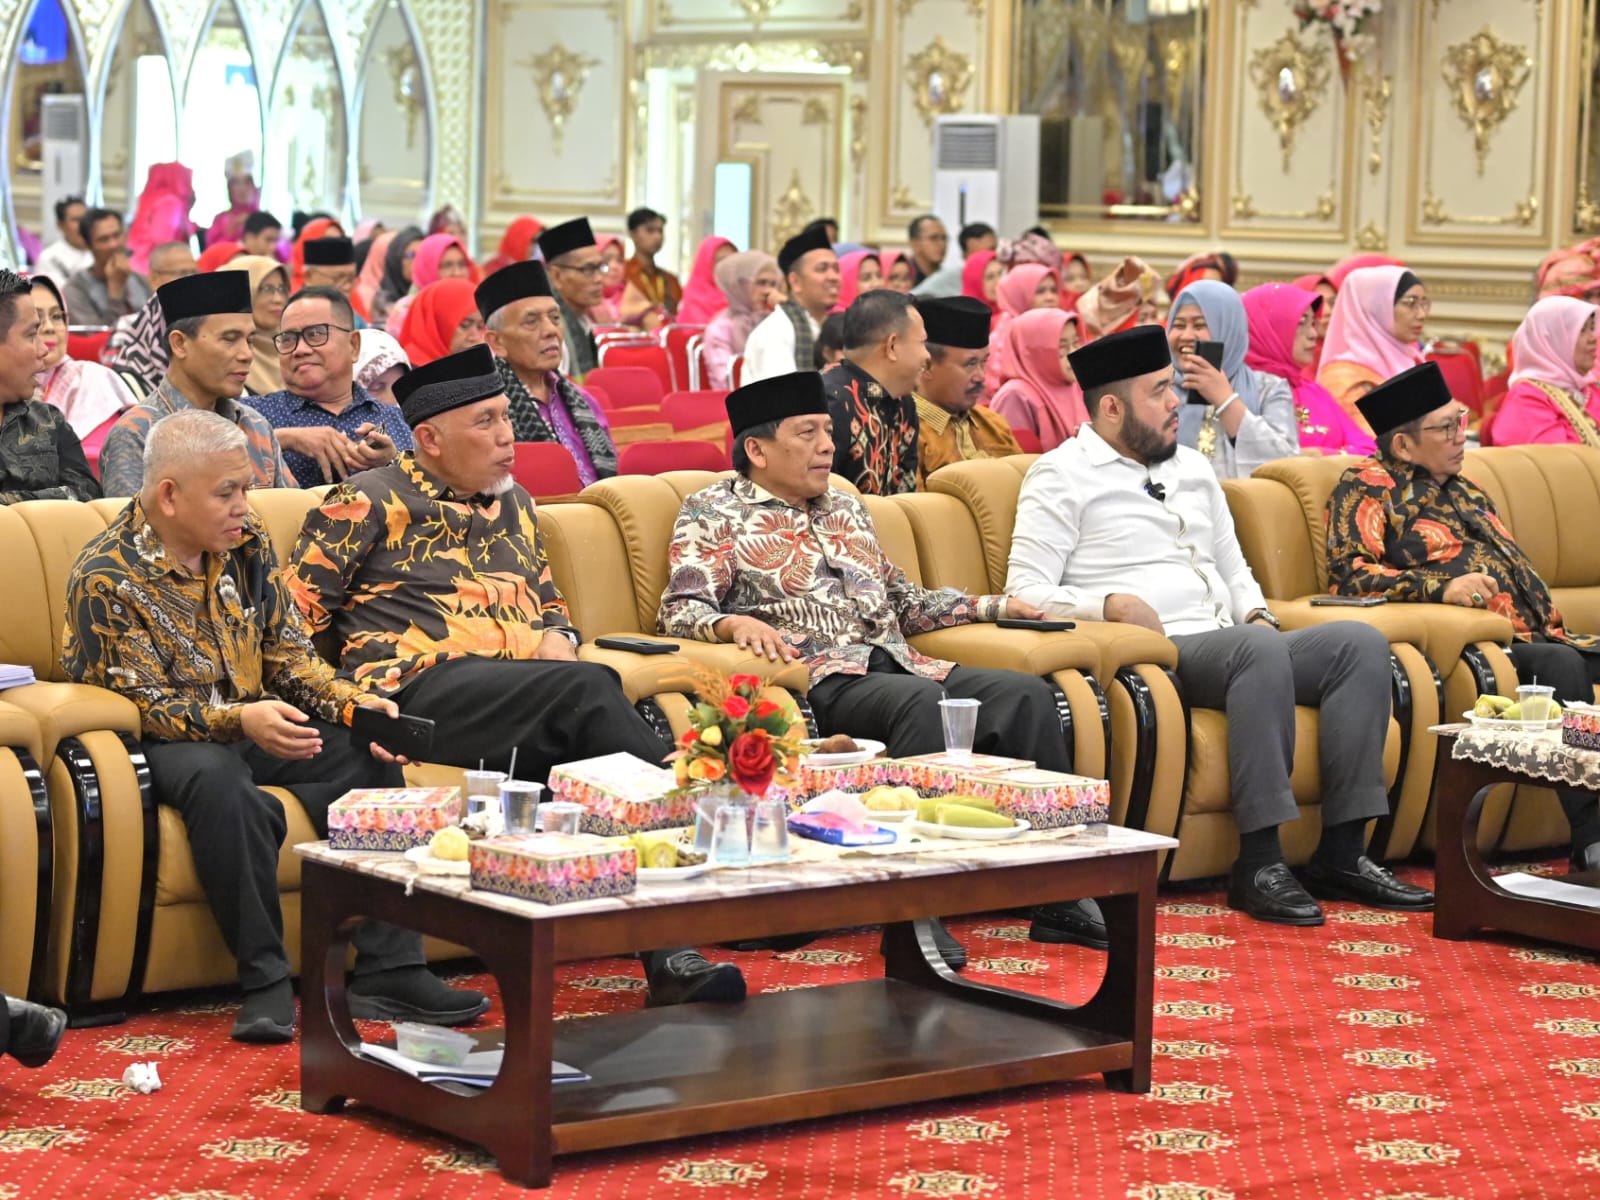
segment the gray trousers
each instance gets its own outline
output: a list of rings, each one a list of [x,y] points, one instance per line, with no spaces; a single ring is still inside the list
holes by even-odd
[[[1239,832],[1248,833],[1298,819],[1290,783],[1295,749],[1295,705],[1317,706],[1321,711],[1319,752],[1324,827],[1386,815],[1389,809],[1383,774],[1383,753],[1391,710],[1390,648],[1387,639],[1375,627],[1342,621],[1282,634],[1261,623],[1172,638],[1179,651],[1177,671],[1189,705],[1223,710],[1228,718],[1231,797]]]

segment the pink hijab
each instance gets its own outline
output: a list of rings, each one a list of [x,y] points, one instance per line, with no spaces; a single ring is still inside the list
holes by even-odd
[[[845,254],[839,257],[841,281],[839,301],[835,311],[844,311],[859,295],[859,275],[861,267],[867,260],[878,258],[876,252],[869,250],[857,250]],[[880,258],[880,270],[883,264]]]
[[[1584,325],[1597,314],[1597,306],[1572,297],[1550,296],[1536,302],[1529,310],[1513,337],[1511,346],[1515,369],[1508,380],[1512,384],[1525,380],[1544,383],[1581,396],[1591,382],[1590,377],[1579,374],[1573,360],[1576,343]]]
[[[127,243],[132,269],[141,274],[148,274],[150,252],[156,247],[172,241],[190,241],[197,229],[188,216],[194,202],[192,171],[177,161],[152,165],[127,234]]]
[[[727,306],[727,299],[717,284],[714,275],[714,262],[717,251],[724,245],[737,250],[728,239],[714,236],[703,240],[699,247],[689,276],[685,284],[676,319],[679,324],[706,325]]]
[[[1355,271],[1384,266],[1405,266],[1399,260],[1376,254],[1365,254],[1346,258],[1334,265],[1327,273],[1326,277],[1336,290],[1342,290],[1350,274]]]
[[[1060,339],[1067,323],[1076,322],[1081,339],[1083,326],[1077,315],[1057,308],[1026,311],[1015,318],[1007,328],[1005,380],[989,406],[1006,419],[1012,427],[1030,429],[1037,433],[1044,451],[1054,449],[1090,420],[1081,389],[1076,382],[1068,382],[1060,363]]]
[[[1059,276],[1049,267],[1039,264],[1024,264],[1013,268],[1002,277],[997,289],[997,299],[1001,317],[1000,324],[1002,328],[1013,318],[1032,309],[1035,293],[1041,281],[1047,276],[1055,277],[1059,288]]]
[[[1396,287],[1407,269],[1402,266],[1376,266],[1353,270],[1340,283],[1340,298],[1334,309],[1322,354],[1322,363],[1352,362],[1374,372],[1386,380],[1423,361],[1423,356],[1415,345],[1402,342],[1393,332]]]
[[[1307,374],[1307,368],[1294,358],[1293,349],[1302,315],[1322,299],[1310,289],[1282,283],[1272,283],[1248,290],[1241,298],[1248,323],[1248,347],[1244,362],[1251,369],[1282,378],[1290,384],[1297,409],[1302,410],[1299,426],[1301,449],[1318,449],[1333,453],[1350,453],[1369,455],[1376,451],[1373,437],[1354,423],[1331,393]]]
[[[383,279],[389,247],[399,231],[391,230],[379,234],[373,241],[353,292],[352,301],[365,310],[364,316],[370,315],[372,305]]]
[[[439,268],[443,256],[452,247],[459,249],[467,261],[469,273],[468,278],[474,282],[478,281],[478,272],[464,244],[457,238],[449,234],[439,233],[426,236],[418,246],[413,263],[413,291],[417,293],[440,279]]]

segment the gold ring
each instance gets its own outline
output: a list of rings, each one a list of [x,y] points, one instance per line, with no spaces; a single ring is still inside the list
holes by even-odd
[[[1471,597],[1475,605],[1483,603],[1483,598],[1482,594],[1478,592],[1474,592]]]

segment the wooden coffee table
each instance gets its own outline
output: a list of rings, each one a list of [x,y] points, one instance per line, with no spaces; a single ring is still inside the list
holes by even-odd
[[[1475,735],[1469,725],[1436,726],[1439,740],[1433,796],[1437,824],[1433,932],[1439,939],[1462,940],[1492,929],[1600,951],[1600,910],[1552,899],[1518,895],[1500,887],[1488,870],[1478,846],[1478,823],[1488,790],[1502,784],[1573,788],[1587,781],[1587,769],[1600,770],[1600,753],[1561,750],[1558,731],[1543,735]],[[1600,874],[1569,874],[1564,880],[1579,885],[1600,886]],[[1472,740],[1458,751],[1458,741],[1464,737]],[[1595,766],[1591,768],[1582,755],[1592,755]]]
[[[324,843],[302,845],[302,1107],[329,1114],[351,1099],[486,1148],[509,1179],[534,1188],[550,1184],[553,1156],[1100,1074],[1115,1090],[1148,1091],[1150,1082],[1157,860],[1173,839],[1099,825],[1068,839],[1014,843],[965,842],[940,852],[719,871],[679,884],[643,884],[629,897],[550,907],[474,891],[460,878],[417,876],[400,855],[334,851]],[[357,1054],[360,1038],[349,1016],[344,966],[350,930],[367,916],[469,946],[497,979],[505,1012],[504,1057],[497,1081],[487,1089],[425,1084]],[[554,1022],[554,967],[559,962],[863,924],[883,924],[884,978],[756,995],[737,1005],[693,1004]],[[942,963],[920,918],[1008,909],[1082,897],[1099,897],[1111,938],[1104,981],[1090,1001],[1078,1007],[962,979]],[[551,1086],[552,1058],[592,1074],[591,1082]]]

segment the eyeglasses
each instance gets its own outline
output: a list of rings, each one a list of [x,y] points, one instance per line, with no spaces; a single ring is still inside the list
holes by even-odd
[[[1465,435],[1469,422],[1469,414],[1463,410],[1457,417],[1450,420],[1432,425],[1419,426],[1419,432],[1436,432],[1449,441],[1461,440]]]
[[[601,275],[609,273],[612,268],[610,262],[602,261],[581,266],[570,266],[559,264],[552,264],[556,269],[578,273],[589,279],[593,279]]]
[[[259,296],[286,298],[289,294],[289,289],[283,284],[264,283],[258,287],[257,292]]]
[[[1425,315],[1431,312],[1432,302],[1428,297],[1419,298],[1407,296],[1397,301],[1395,306],[1404,308],[1413,313],[1420,313]]]
[[[338,329],[344,332],[352,332],[351,328],[325,323],[318,323],[299,330],[285,330],[273,335],[274,346],[280,354],[291,354],[303,340],[309,348],[318,348],[328,343],[331,329]]]

